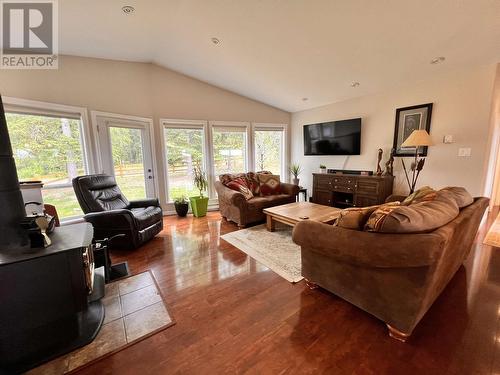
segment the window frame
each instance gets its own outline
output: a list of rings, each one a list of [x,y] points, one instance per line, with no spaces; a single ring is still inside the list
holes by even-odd
[[[255,169],[255,131],[282,131],[281,164],[280,179],[284,182],[289,182],[290,177],[288,171],[289,156],[288,153],[289,148],[288,145],[289,141],[288,136],[288,128],[287,124],[271,123],[252,123],[252,140],[253,144],[252,151],[252,160]]]
[[[202,130],[203,134],[202,152],[203,156],[203,168],[208,175],[208,163],[209,158],[208,154],[207,125],[208,121],[198,120],[168,119],[160,119],[161,131],[162,158],[164,166],[163,170],[165,178],[165,188],[164,192],[169,210],[173,210],[173,202],[169,195],[169,184],[170,186],[168,171],[168,149],[165,142],[166,129],[195,129]],[[209,197],[210,195],[210,185],[209,187]]]
[[[96,159],[92,147],[91,127],[89,122],[88,111],[86,107],[80,107],[25,99],[13,97],[5,96],[2,99],[4,106],[5,113],[15,113],[19,114],[66,118],[71,119],[79,119],[80,123],[80,141],[82,149],[84,172],[90,174],[95,173]],[[65,225],[81,221],[83,216],[82,214],[61,219],[61,225]],[[66,184],[57,184],[50,187],[51,188],[44,187],[41,189],[53,189],[71,187]]]
[[[213,136],[215,130],[219,128],[236,129],[242,129],[241,133],[245,132],[245,145],[246,149],[245,162],[245,170],[240,172],[246,172],[254,169],[253,156],[253,143],[251,127],[251,122],[231,121],[209,121],[208,123],[210,138],[209,142],[210,154],[210,163],[209,184],[210,196],[213,200],[217,198],[216,192],[214,187],[218,177],[215,174],[214,151]]]

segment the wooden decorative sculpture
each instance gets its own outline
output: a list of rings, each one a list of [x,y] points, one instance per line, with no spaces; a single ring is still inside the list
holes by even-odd
[[[382,170],[380,164],[382,159],[383,151],[380,147],[378,150],[378,157],[377,166],[376,175],[378,176],[382,175]]]
[[[388,160],[385,164],[386,169],[385,170],[383,174],[384,175],[394,176],[393,171],[394,156],[395,150],[396,149],[392,148],[390,154],[390,156]]]

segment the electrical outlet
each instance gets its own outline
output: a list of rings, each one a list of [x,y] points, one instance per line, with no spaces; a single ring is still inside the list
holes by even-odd
[[[459,148],[458,151],[458,156],[461,157],[470,157],[471,155],[471,148]]]
[[[450,144],[454,142],[454,140],[453,135],[445,135],[443,138],[443,143],[448,144]]]

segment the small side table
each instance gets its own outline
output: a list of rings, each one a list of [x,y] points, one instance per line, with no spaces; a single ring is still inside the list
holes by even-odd
[[[296,200],[298,203],[300,200],[300,194],[302,193],[304,196],[304,201],[307,202],[307,188],[299,187],[299,190],[297,195]]]

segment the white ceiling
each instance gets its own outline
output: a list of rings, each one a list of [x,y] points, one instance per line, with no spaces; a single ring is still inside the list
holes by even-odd
[[[254,99],[292,112],[381,91],[398,84],[412,82],[444,70],[500,61],[500,0],[121,0],[59,0],[60,38],[60,53],[74,55],[134,61],[152,62]],[[126,16],[120,9],[125,5],[133,5],[137,12]],[[432,66],[428,61],[437,56],[446,56],[446,62]],[[216,47],[210,40],[215,36],[222,41]],[[353,81],[361,82],[356,89],[350,86]]]

